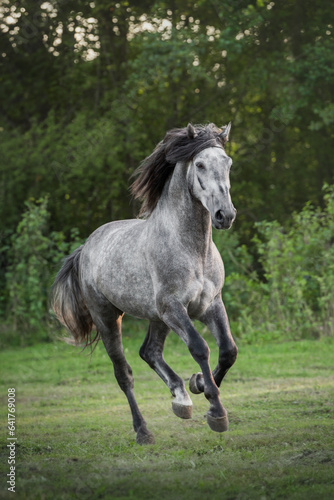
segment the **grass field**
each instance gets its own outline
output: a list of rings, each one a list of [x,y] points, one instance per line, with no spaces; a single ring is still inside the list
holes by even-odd
[[[60,342],[5,350],[0,355],[2,385],[1,484],[0,498],[35,499],[195,499],[334,499],[334,433],[333,416],[334,394],[334,344],[332,340],[290,342],[257,346],[240,346],[238,360],[226,378],[221,389],[222,400],[229,414],[230,430],[223,434],[214,433],[207,427],[205,414],[209,406],[203,395],[192,395],[194,407],[192,420],[180,420],[172,413],[170,392],[158,377],[137,355],[144,336],[144,323],[129,323],[131,338],[125,337],[124,342],[127,358],[134,371],[137,400],[150,429],[155,435],[156,445],[140,447],[136,443],[128,405],[114,378],[112,367],[102,345],[98,346],[92,357]],[[9,471],[7,440],[7,387],[16,388],[16,494],[7,491],[6,475]],[[165,357],[174,369],[187,380],[198,368],[181,342],[172,333],[167,341]],[[206,336],[211,348],[212,365],[218,353],[210,337]]]

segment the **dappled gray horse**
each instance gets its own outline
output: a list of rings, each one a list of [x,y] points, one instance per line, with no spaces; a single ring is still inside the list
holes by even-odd
[[[210,404],[206,420],[213,431],[222,432],[228,429],[227,414],[219,398],[219,387],[224,376],[236,359],[237,349],[230,332],[227,315],[221,297],[224,275],[223,261],[212,239],[212,225],[217,229],[229,229],[235,219],[236,211],[231,201],[229,174],[232,161],[224,149],[230,130],[230,124],[220,130],[214,124],[194,126],[190,124],[185,128],[171,130],[139,167],[139,174],[132,187],[133,196],[142,200],[141,219],[117,221],[106,224],[96,230],[83,245],[67,258],[53,285],[52,306],[58,318],[70,331],[75,343],[91,344],[100,337],[113,363],[116,379],[127,397],[131,410],[138,443],[153,443],[154,439],[139,409],[134,395],[132,371],[125,358],[121,335],[121,322],[124,313],[149,320],[149,329],[139,354],[156,372],[168,386],[173,397],[172,408],[175,414],[182,418],[192,418],[192,402],[186,390],[184,382],[167,364],[163,357],[164,342],[170,330],[174,331],[185,343],[202,372],[191,376],[189,385],[191,392],[197,394],[203,391]],[[207,325],[219,347],[219,361],[212,373],[209,364],[209,349],[206,342],[193,326],[192,319],[197,319]],[[92,330],[97,330],[93,339]]]

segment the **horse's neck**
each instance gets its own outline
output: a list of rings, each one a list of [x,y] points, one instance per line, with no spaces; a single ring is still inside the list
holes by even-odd
[[[154,212],[155,223],[160,224],[174,235],[176,239],[182,242],[183,247],[186,246],[190,252],[195,252],[204,255],[207,253],[212,241],[212,233],[211,218],[209,213],[198,200],[195,200],[190,193],[187,182],[187,165],[178,163],[175,168],[170,180],[167,182],[157,206]]]

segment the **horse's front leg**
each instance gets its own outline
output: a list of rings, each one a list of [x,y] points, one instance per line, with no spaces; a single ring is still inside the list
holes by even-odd
[[[227,414],[219,398],[219,390],[216,384],[210,368],[209,361],[210,350],[207,344],[194,327],[190,319],[186,309],[180,302],[169,298],[168,303],[164,302],[160,308],[161,314],[161,318],[167,326],[175,332],[183,341],[187,346],[194,359],[199,365],[202,371],[204,383],[204,393],[210,404],[210,408],[207,414],[207,420],[211,429],[218,432],[226,431],[228,427],[228,423]]]
[[[200,321],[204,323],[209,328],[215,339],[219,348],[219,357],[217,365],[213,372],[214,379],[218,387],[220,387],[222,380],[229,369],[234,363],[237,357],[238,350],[231,334],[227,315],[224,304],[220,296],[217,296],[213,302],[203,315],[200,317]],[[204,391],[204,379],[202,373],[198,373],[193,375],[190,380],[189,387],[191,391],[196,394]]]

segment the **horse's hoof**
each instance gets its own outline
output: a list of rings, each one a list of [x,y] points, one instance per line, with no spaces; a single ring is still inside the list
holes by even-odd
[[[204,392],[204,386],[203,377],[202,373],[198,372],[200,373],[194,374],[192,375],[189,382],[189,388],[192,393],[197,394]]]
[[[228,430],[229,421],[228,420],[227,413],[225,416],[216,418],[212,416],[209,414],[207,414],[207,422],[212,431],[219,432],[224,432]]]
[[[192,418],[192,405],[184,405],[176,402],[172,402],[172,409],[175,415],[180,418],[184,419],[188,419]]]
[[[140,427],[138,431],[137,432],[136,440],[137,444],[142,445],[151,444],[155,444],[155,440],[153,434],[145,428]]]

